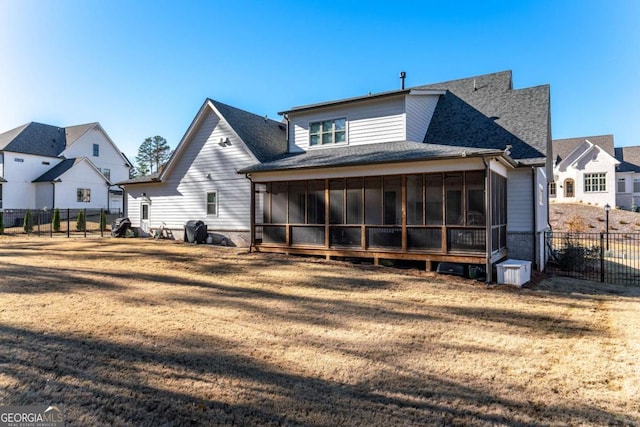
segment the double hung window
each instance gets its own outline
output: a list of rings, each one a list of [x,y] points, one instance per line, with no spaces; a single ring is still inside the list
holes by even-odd
[[[340,118],[338,119],[328,120],[310,123],[309,127],[310,137],[310,146],[315,146],[335,144],[346,143],[346,118]]]

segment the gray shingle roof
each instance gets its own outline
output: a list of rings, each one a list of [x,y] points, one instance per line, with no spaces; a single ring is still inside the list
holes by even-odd
[[[413,89],[448,90],[446,94],[440,97],[424,140],[425,143],[491,149],[504,149],[507,145],[511,145],[511,157],[525,164],[544,164],[546,155],[550,145],[550,89],[548,85],[513,90],[511,70],[497,73],[421,86]]]
[[[621,162],[616,171],[623,172],[631,172],[640,173],[640,146],[633,146],[631,147],[627,147],[615,148],[615,156],[617,160]]]
[[[0,150],[53,157],[59,156],[64,150],[66,146],[66,138],[64,128],[33,122],[17,127],[0,135]]]
[[[312,150],[302,153],[292,154],[272,162],[257,164],[239,171],[239,173],[245,173],[274,170],[331,167],[388,163],[449,158],[458,158],[494,154],[502,154],[504,150],[496,150],[480,148],[427,144],[416,142],[403,141],[397,142],[358,145]]]
[[[49,182],[54,181],[57,179],[81,160],[82,159],[66,159],[61,162],[52,168],[36,179],[31,182],[35,183],[40,182]]]
[[[116,185],[120,185],[141,184],[146,183],[159,182],[160,181],[159,177],[159,173],[154,173],[154,174],[143,176],[132,178],[128,180],[117,182]]]
[[[558,139],[554,139],[552,143],[553,149],[553,160],[558,163],[565,158],[584,141],[587,140],[604,150],[608,155],[614,156],[614,140],[613,135],[601,135],[599,136],[591,136],[572,138]]]
[[[489,153],[501,153],[510,145],[510,157],[526,165],[545,165],[546,154],[550,147],[550,91],[548,85],[515,90],[512,87],[511,71],[497,73],[411,88],[417,90],[433,90],[446,91],[445,95],[441,95],[435,110],[423,143],[402,141],[393,143],[347,146],[318,150],[313,150],[300,154],[290,154],[271,162],[251,166],[240,172],[251,172],[316,167],[341,166],[458,157],[464,150],[468,156]],[[293,108],[290,112],[330,106],[344,102],[351,102],[369,98],[369,96]],[[384,92],[384,96],[403,94],[410,90]]]
[[[215,107],[257,158],[261,162],[269,161],[284,154],[287,150],[286,127],[284,123],[272,120],[228,105],[214,100],[208,99]]]

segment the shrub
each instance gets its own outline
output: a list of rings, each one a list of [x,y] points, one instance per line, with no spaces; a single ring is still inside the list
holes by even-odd
[[[60,213],[58,208],[57,207],[54,211],[52,223],[52,225],[54,232],[59,232],[60,230]]]
[[[572,239],[567,237],[564,243],[564,247],[557,252],[557,260],[562,269],[569,271],[586,271],[593,270],[598,264],[600,253],[600,246],[595,245],[590,247],[582,246],[577,239]]]
[[[569,232],[585,232],[583,231],[587,228],[586,227],[584,220],[579,216],[578,215],[574,215],[567,223],[568,228]]]
[[[84,231],[86,226],[85,216],[83,210],[82,210],[80,211],[79,211],[76,223],[76,230],[79,231]]]
[[[25,215],[23,222],[23,228],[24,232],[28,234],[32,232],[33,230],[33,220],[32,215],[30,209],[27,209]]]

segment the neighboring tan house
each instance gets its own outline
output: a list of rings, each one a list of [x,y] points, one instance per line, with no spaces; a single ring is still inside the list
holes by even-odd
[[[223,238],[230,244],[240,246],[249,246],[251,183],[246,177],[237,173],[241,169],[256,163],[269,161],[286,151],[286,139],[285,124],[235,108],[208,98],[199,110],[166,166],[161,173],[120,182],[127,193],[126,214],[141,235],[148,235],[163,226],[177,238],[182,239],[185,222],[192,220],[202,220],[207,224],[208,230],[218,241]]]
[[[252,248],[256,251],[371,259],[376,263],[381,259],[425,260],[428,268],[442,261],[486,265],[491,280],[492,265],[505,257],[532,260],[537,268],[545,266],[544,231],[548,229],[547,178],[552,172],[551,158],[550,101],[548,85],[513,90],[511,71],[298,107],[282,112],[287,124],[288,152],[273,161],[260,161],[239,171],[251,180],[251,236]]]
[[[613,135],[596,136],[562,139],[553,140],[553,150],[554,170],[549,192],[551,202],[566,203],[578,202],[598,206],[604,206],[608,204],[612,208],[616,206],[616,168],[620,163],[615,157]]]
[[[617,169],[616,176],[616,205],[622,209],[632,210],[637,211],[640,206],[640,146],[615,148],[615,157],[620,163]]]
[[[121,189],[112,184],[128,178],[131,165],[99,124],[95,123],[66,127],[60,127],[32,122],[0,134],[0,209],[85,208],[102,208],[118,212],[123,210],[123,198]]]

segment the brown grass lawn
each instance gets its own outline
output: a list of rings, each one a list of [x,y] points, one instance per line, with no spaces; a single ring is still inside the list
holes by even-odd
[[[640,289],[558,279],[542,281],[532,289],[497,287],[431,273],[352,265],[340,262],[248,253],[242,250],[139,239],[95,239],[3,238],[0,244],[0,405],[63,403],[69,425],[375,425],[640,425]]]

